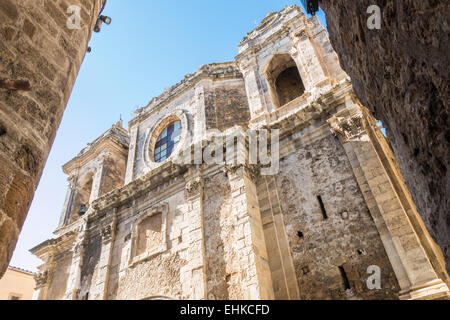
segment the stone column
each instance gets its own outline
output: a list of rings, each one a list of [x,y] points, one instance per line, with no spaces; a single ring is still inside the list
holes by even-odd
[[[71,207],[74,197],[76,194],[76,177],[72,176],[68,178],[68,182],[69,182],[65,200],[62,211],[58,228],[63,227],[65,224],[70,215]]]
[[[299,71],[305,87],[305,91],[312,91],[315,87],[319,87],[323,82],[327,80],[327,76],[319,59],[319,56],[315,49],[311,39],[310,31],[304,28],[301,32],[291,36],[293,47],[290,53],[299,68]]]
[[[102,246],[99,264],[98,265],[98,279],[93,297],[94,300],[107,300],[107,293],[112,255],[112,251],[114,244],[116,228],[117,217],[117,213],[114,213],[113,220],[110,224],[108,224],[101,229],[102,241]]]
[[[134,180],[134,173],[137,147],[139,130],[139,125],[137,122],[130,130],[130,142],[128,158],[126,172],[125,180],[124,185],[128,184]]]
[[[195,87],[195,92],[196,108],[194,116],[193,140],[195,142],[201,141],[205,137],[207,129],[207,122],[212,121],[208,118],[212,116],[208,114],[207,97],[207,91],[213,91],[213,81],[209,79],[207,80],[201,80]],[[214,115],[214,124],[215,122],[215,113]]]
[[[253,119],[262,114],[269,111],[266,106],[264,94],[262,88],[261,80],[259,72],[257,69],[258,65],[256,57],[252,57],[250,60],[244,61],[240,64],[240,69],[243,74],[244,78],[247,95],[251,114],[251,118]]]
[[[85,241],[87,229],[87,218],[83,216],[82,223],[83,223],[79,230],[77,238],[75,242],[73,250],[72,263],[69,272],[65,297],[66,300],[76,300],[79,298],[78,295],[81,283],[81,269],[82,265],[85,246]]]
[[[232,198],[232,206],[233,214],[237,216],[237,224],[236,229],[244,228],[243,238],[238,240],[237,247],[239,250],[239,264],[242,282],[241,283],[244,294],[244,300],[270,300],[274,299],[274,295],[270,270],[259,206],[256,189],[251,170],[243,166],[226,167],[231,190]]]
[[[90,204],[98,198],[100,194],[102,185],[104,169],[105,160],[107,156],[105,154],[98,159],[97,158],[97,162],[95,174],[93,178],[92,188],[90,196],[89,203]]]
[[[187,181],[185,191],[185,197],[189,207],[188,214],[189,224],[187,227],[187,233],[182,235],[187,237],[188,246],[187,253],[188,264],[183,266],[180,271],[180,276],[182,283],[183,299],[203,300],[207,299],[206,274],[206,264],[204,238],[203,193],[203,181],[199,171],[194,171],[186,176]]]
[[[435,266],[426,251],[417,232],[413,226],[413,222],[395,189],[391,179],[364,127],[363,114],[359,108],[351,108],[344,117],[335,117],[329,120],[332,130],[340,139],[349,159],[357,180],[383,242],[386,251],[395,273],[401,289],[400,299],[429,299],[448,296],[449,289],[445,282],[438,276]]]

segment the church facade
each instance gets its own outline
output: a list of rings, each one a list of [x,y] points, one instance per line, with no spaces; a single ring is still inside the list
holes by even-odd
[[[297,6],[289,6],[279,12],[270,14],[240,42],[236,61],[202,66],[196,71],[137,111],[126,131],[119,122],[89,145],[62,168],[69,177],[68,192],[55,237],[33,248],[31,252],[43,260],[37,280],[35,300],[170,299],[436,299],[449,297],[449,279],[441,252],[428,233],[406,188],[389,144],[377,123],[357,99],[347,76],[342,70],[324,29],[315,17],[308,19]],[[259,137],[258,143],[276,164],[250,160],[255,134]],[[225,154],[231,148],[245,161],[225,161]],[[204,160],[205,153],[217,159],[219,148],[222,161],[212,163]],[[207,148],[218,141],[221,146],[211,153]],[[261,139],[262,132],[269,132],[269,138]],[[270,164],[276,171],[265,170]]]

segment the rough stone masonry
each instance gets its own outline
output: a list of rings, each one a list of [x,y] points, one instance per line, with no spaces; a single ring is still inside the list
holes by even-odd
[[[450,140],[449,112],[450,92],[449,88],[450,44],[449,34],[450,2],[435,0],[424,1],[420,0],[362,0],[356,1],[334,0],[322,0],[320,4],[326,14],[330,40],[340,59],[343,69],[350,75],[356,93],[361,102],[368,107],[375,117],[382,121],[387,130],[387,134],[408,187],[428,229],[444,253],[448,271],[450,267],[450,158],[449,146]],[[371,5],[378,5],[382,10],[381,30],[368,30],[367,25],[367,8]]]
[[[289,6],[278,12],[271,13],[239,43],[237,56],[234,61],[204,65],[137,111],[125,131],[120,122],[114,125],[62,168],[69,177],[69,185],[59,224],[54,237],[34,247],[31,252],[41,259],[34,298],[44,300],[222,299],[448,299],[450,282],[441,252],[427,231],[401,175],[389,143],[374,119],[356,97],[347,75],[341,68],[324,29],[316,18],[307,19],[298,6]],[[181,162],[179,157],[191,153],[193,145],[206,148],[218,136],[236,136],[240,146],[250,144],[244,132],[248,129],[278,129],[280,134],[279,171],[269,176],[261,174],[261,166],[246,164]],[[378,270],[380,286],[374,289],[367,282],[371,270]]]
[[[70,5],[79,5],[81,18],[80,29],[69,29],[67,26],[69,2],[64,0],[0,0],[0,7],[0,278],[5,271],[10,260],[44,166],[58,128],[70,94],[84,56],[101,4],[101,0],[71,0]]]

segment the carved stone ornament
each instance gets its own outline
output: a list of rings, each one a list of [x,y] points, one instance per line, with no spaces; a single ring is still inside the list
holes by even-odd
[[[203,187],[203,181],[201,177],[198,177],[194,179],[187,182],[186,185],[185,190],[185,194],[187,198],[192,197],[198,195]]]
[[[47,271],[40,273],[36,274],[34,277],[34,279],[36,283],[36,288],[39,288],[45,286],[47,282],[48,276],[48,269]]]
[[[111,239],[112,232],[112,228],[111,225],[107,225],[101,230],[102,240],[104,242],[109,242]]]
[[[250,178],[254,181],[260,176],[261,165],[227,165],[223,167],[223,172],[228,176],[232,176],[236,175],[236,174],[240,168],[243,168]]]
[[[350,141],[353,138],[357,137],[362,134],[365,130],[363,122],[363,117],[362,113],[358,113],[347,118],[335,118],[329,121],[331,127],[331,131],[337,136],[344,142]]]
[[[85,246],[83,241],[79,242],[75,245],[75,246],[73,250],[75,255],[76,255],[80,254],[82,250],[83,250]]]
[[[232,175],[232,176],[236,174],[239,169],[245,167],[242,165],[226,165],[225,167],[224,165],[223,171],[227,176]]]

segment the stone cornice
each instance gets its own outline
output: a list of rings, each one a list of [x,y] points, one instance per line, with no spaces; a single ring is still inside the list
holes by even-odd
[[[99,215],[125,204],[131,200],[134,200],[168,182],[174,178],[184,174],[187,170],[187,166],[176,165],[171,162],[167,162],[167,163],[156,169],[144,176],[135,180],[129,184],[119,189],[117,189],[100,198],[93,202],[91,207],[95,210],[92,215],[89,216],[89,220],[95,219]]]
[[[293,129],[309,126],[314,119],[321,117],[321,116],[339,105],[345,104],[346,99],[355,97],[352,85],[348,80],[344,80],[334,86],[334,87],[320,95],[300,109],[294,110],[290,113],[261,127],[261,129],[267,128],[268,129],[280,129],[280,139],[289,134],[291,134]]]
[[[76,238],[76,232],[70,231],[57,238],[50,239],[45,241],[37,246],[29,250],[33,254],[40,258],[40,259],[45,260],[50,257],[67,251],[72,249],[74,243]]]

